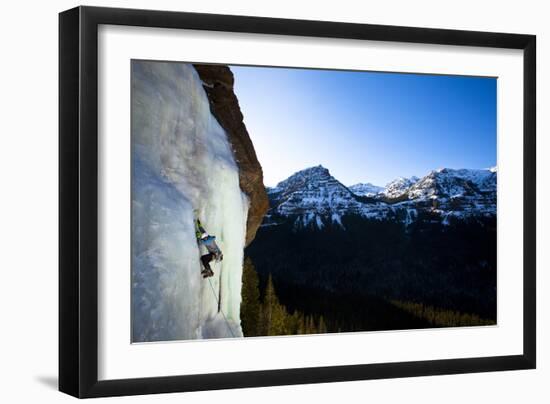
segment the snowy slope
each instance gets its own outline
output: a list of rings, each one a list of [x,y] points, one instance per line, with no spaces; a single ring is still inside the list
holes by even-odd
[[[496,207],[497,173],[495,168],[482,170],[468,169],[454,169],[444,168],[442,169],[434,170],[417,182],[407,190],[408,199],[417,205],[431,206],[433,211],[441,215],[446,223],[449,217],[461,218],[475,216],[488,216],[496,214]]]
[[[373,197],[380,193],[380,192],[384,191],[384,188],[379,186],[374,185],[370,183],[359,183],[348,187],[355,194],[361,196]]]
[[[434,170],[410,187],[407,192],[410,199],[423,199],[435,197],[456,197],[468,195],[472,195],[479,191],[496,191],[496,172],[492,170],[452,169],[444,168],[442,169]]]
[[[410,178],[400,177],[394,180],[387,184],[385,188],[381,193],[384,196],[391,199],[395,199],[403,197],[407,193],[408,189],[412,186],[420,179],[414,176]]]
[[[239,187],[238,169],[225,133],[210,112],[208,100],[196,71],[191,65],[140,61],[132,61],[132,336],[133,342],[242,336],[239,317],[242,264],[248,206],[246,197]],[[224,261],[213,265],[215,277],[210,278],[216,294],[200,275],[199,250],[194,233],[194,213],[196,209],[208,233],[215,235],[224,255]],[[221,288],[221,307],[228,319],[228,324],[217,310],[217,295]]]

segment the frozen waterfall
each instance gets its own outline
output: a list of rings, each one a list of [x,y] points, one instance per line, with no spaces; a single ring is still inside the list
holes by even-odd
[[[238,168],[225,132],[210,112],[209,102],[198,75],[191,64],[133,60],[131,64],[132,72],[132,336],[132,342],[177,340],[242,336],[239,314],[241,298],[241,279],[248,207],[248,200],[239,187]],[[216,240],[224,255],[223,261],[212,265],[215,276],[206,280],[201,277],[200,255],[194,231],[194,210],[198,210],[198,215],[208,233],[216,236]],[[218,312],[217,297],[221,290],[221,313]]]

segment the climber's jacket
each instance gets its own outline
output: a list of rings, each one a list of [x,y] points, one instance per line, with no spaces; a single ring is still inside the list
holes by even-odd
[[[209,253],[213,255],[213,257],[216,261],[220,261],[224,258],[222,252],[218,246],[215,241],[216,237],[207,234],[198,218],[195,223],[196,233],[197,238],[199,245],[204,246]]]

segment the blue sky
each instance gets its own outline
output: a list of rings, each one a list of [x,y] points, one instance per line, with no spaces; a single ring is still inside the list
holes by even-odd
[[[320,164],[329,169],[331,174],[346,185],[367,181],[381,186],[400,176],[423,176],[431,170],[443,167],[456,168],[486,168],[496,165],[496,78],[491,78],[320,70],[231,66],[235,79],[235,89],[247,127],[264,172],[264,183],[270,187],[301,169]]]

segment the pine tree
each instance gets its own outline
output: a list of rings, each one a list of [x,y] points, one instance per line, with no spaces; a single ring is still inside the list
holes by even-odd
[[[287,322],[287,317],[288,315],[285,307],[277,302],[274,307],[272,318],[272,322],[271,326],[270,335],[287,335],[289,334],[288,330],[286,326]]]
[[[279,335],[283,335],[287,334],[287,329],[286,324],[288,315],[284,306],[280,304],[275,291],[271,274],[269,276],[264,298],[263,309],[263,319],[265,326],[266,335],[272,336]]]
[[[267,335],[267,324],[266,315],[263,304],[260,304],[259,311],[258,320],[257,335],[259,336],[263,336]]]
[[[263,304],[263,317],[265,330],[267,335],[272,335],[268,332],[270,332],[272,321],[273,313],[273,309],[278,299],[275,294],[275,291],[271,274],[269,274],[268,280],[265,292]]]
[[[259,327],[260,313],[260,302],[259,281],[258,276],[251,259],[247,257],[244,262],[243,268],[242,285],[241,318],[241,322],[244,336],[254,336],[261,335]]]
[[[319,319],[319,323],[318,330],[319,333],[327,333],[327,328],[325,323],[324,320],[323,316],[321,315]]]
[[[306,316],[305,327],[306,331],[304,332],[307,334],[315,334],[318,332],[315,323],[314,319],[312,315],[308,315],[310,316]]]
[[[305,316],[304,323],[304,334],[310,334],[311,327],[310,323],[310,319],[309,316]]]
[[[292,315],[291,315],[287,313],[286,330],[288,335],[294,335],[299,334],[300,322],[300,313],[296,310],[295,310]]]
[[[285,306],[281,304],[277,296],[272,276],[269,275],[264,295],[263,301],[260,301],[259,283],[257,274],[251,260],[246,258],[243,270],[243,283],[241,313],[241,318],[243,329],[245,336],[270,336],[323,333],[327,333],[327,327],[323,317],[321,316],[318,321],[318,326],[313,315],[307,315],[295,309],[291,315],[287,310]]]
[[[297,334],[306,334],[306,321],[304,315],[301,313],[299,313],[298,318],[298,325]]]
[[[311,325],[312,323],[312,329],[311,333],[313,334],[317,334],[319,333],[318,328],[315,321],[314,317],[312,315]]]

